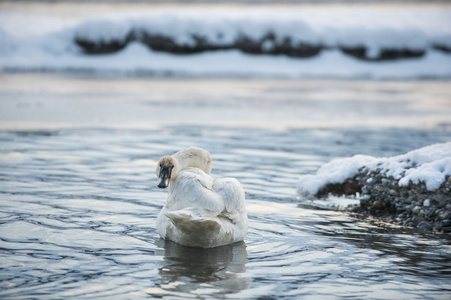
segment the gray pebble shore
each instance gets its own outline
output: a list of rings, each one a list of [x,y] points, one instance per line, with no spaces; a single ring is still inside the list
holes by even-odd
[[[451,234],[451,177],[447,175],[446,179],[437,190],[431,191],[427,190],[425,184],[421,182],[417,184],[410,183],[408,186],[399,186],[398,181],[392,177],[388,177],[380,170],[370,171],[363,167],[354,177],[347,179],[343,184],[330,184],[326,186],[318,192],[317,196],[323,197],[328,194],[341,195],[354,195],[358,193],[361,195],[360,206],[352,210],[366,217],[373,217],[383,221],[409,227],[415,227],[425,231],[438,233]]]

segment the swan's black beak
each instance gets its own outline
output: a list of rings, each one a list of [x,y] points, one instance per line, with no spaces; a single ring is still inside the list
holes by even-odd
[[[157,186],[160,188],[165,188],[169,185],[169,181],[171,178],[171,174],[173,166],[161,166],[160,169],[159,178],[160,180]]]

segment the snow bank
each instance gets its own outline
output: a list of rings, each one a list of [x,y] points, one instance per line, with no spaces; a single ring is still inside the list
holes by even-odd
[[[264,41],[268,52],[272,48],[285,43],[295,46],[300,44],[319,45],[331,48],[365,46],[374,57],[383,48],[395,49],[423,49],[436,45],[451,47],[451,10],[447,7],[420,7],[405,9],[394,8],[390,9],[374,9],[361,6],[327,7],[320,8],[265,8],[255,9],[235,8],[184,10],[176,9],[110,17],[101,17],[83,22],[75,28],[75,38],[93,41],[125,40],[129,34],[157,36],[171,39],[176,45],[194,46],[200,43],[224,47],[231,46],[239,40],[245,39],[249,41]]]
[[[210,8],[194,7],[156,9],[143,12],[96,16],[89,19],[76,19],[40,18],[0,12],[0,69],[4,71],[61,71],[116,72],[135,74],[199,76],[280,77],[386,78],[451,78],[451,6],[410,6],[406,9],[398,6],[326,6],[263,7],[257,8],[233,7]]]
[[[362,169],[364,168],[370,171],[377,170],[384,174],[388,177],[392,177],[398,181],[399,186],[407,186],[411,182],[415,184],[420,182],[424,182],[428,190],[432,191],[438,189],[445,180],[447,176],[451,176],[451,142],[446,143],[436,144],[415,150],[399,156],[377,158],[369,156],[358,155],[348,158],[340,159],[336,159],[322,166],[315,175],[305,175],[300,177],[297,189],[300,195],[307,198],[312,197],[327,185],[336,183],[340,184],[353,177]]]

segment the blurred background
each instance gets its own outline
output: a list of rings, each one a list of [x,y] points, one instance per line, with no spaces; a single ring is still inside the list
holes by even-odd
[[[4,1],[0,2],[0,67],[1,73],[0,98],[15,97],[19,104],[8,101],[1,101],[0,123],[8,127],[55,123],[60,125],[89,124],[145,126],[163,122],[182,123],[243,123],[306,126],[352,125],[431,126],[447,123],[451,114],[448,81],[451,75],[451,6],[449,1],[215,1]],[[58,94],[71,103],[72,111],[60,103],[44,104]],[[163,116],[166,110],[172,110],[172,117]]]

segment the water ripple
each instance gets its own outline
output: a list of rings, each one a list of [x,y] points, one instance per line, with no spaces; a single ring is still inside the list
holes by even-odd
[[[451,140],[450,132],[427,130],[317,130],[289,129],[284,131],[260,129],[183,126],[152,130],[75,129],[52,131],[4,131],[0,132],[0,278],[0,298],[125,298],[166,297],[174,299],[207,298],[260,299],[265,298],[342,298],[346,297],[371,299],[390,298],[428,299],[445,298],[451,291],[451,244],[449,240],[412,232],[407,229],[384,227],[366,222],[340,212],[310,209],[296,205],[295,188],[298,176],[313,171],[331,158],[353,155],[352,143],[361,143],[359,153],[383,156],[389,156],[431,143]],[[166,198],[166,192],[156,188],[154,169],[158,158],[193,144],[209,149],[215,159],[213,173],[218,176],[234,176],[245,186],[250,229],[245,242],[214,249],[192,249],[161,240],[155,230],[156,217]]]

